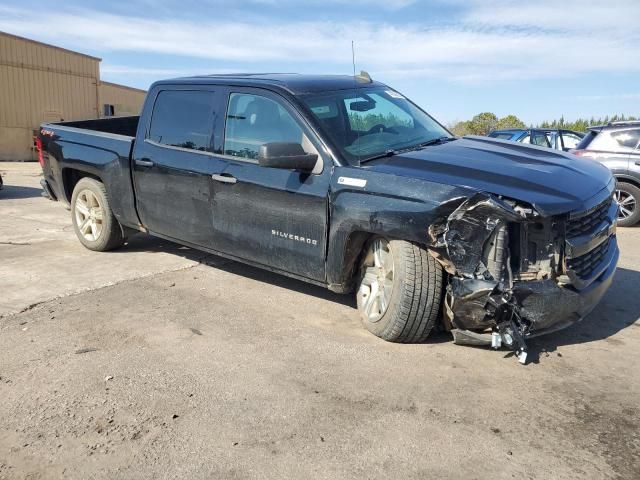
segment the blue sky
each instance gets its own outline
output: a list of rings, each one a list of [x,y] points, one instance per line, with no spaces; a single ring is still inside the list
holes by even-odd
[[[529,124],[564,116],[569,119],[619,113],[640,115],[640,0],[539,0],[532,2],[505,0],[308,0],[137,0],[121,1],[73,0],[46,5],[32,0],[4,0],[0,7],[0,30],[72,49],[102,58],[102,79],[144,88],[157,79],[203,73],[264,71],[351,74],[351,40],[356,44],[356,68],[369,71],[374,78],[392,85],[445,123],[466,119],[481,111],[492,111],[499,116],[513,113]]]

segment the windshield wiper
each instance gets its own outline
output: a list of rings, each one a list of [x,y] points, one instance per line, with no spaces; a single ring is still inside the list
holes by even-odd
[[[419,149],[424,148],[428,146],[444,143],[450,141],[456,140],[456,137],[442,136],[441,137],[435,138],[430,140],[411,147],[411,149]]]
[[[443,136],[408,147],[397,149],[389,149],[382,153],[377,155],[360,160],[360,163],[364,163],[373,160],[389,157],[410,151],[418,150],[432,145],[444,143],[450,141],[456,140],[456,137]]]
[[[360,163],[362,163],[382,158],[390,157],[398,154],[399,152],[398,150],[390,149],[380,154],[365,158],[365,159],[360,160]]]

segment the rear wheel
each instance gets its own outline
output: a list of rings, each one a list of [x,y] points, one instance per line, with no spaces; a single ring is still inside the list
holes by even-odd
[[[619,182],[616,187],[614,196],[619,205],[618,216],[618,226],[626,227],[634,225],[640,221],[640,209],[638,204],[640,201],[640,189],[634,185],[624,182]]]
[[[366,328],[379,337],[389,341],[407,343],[416,343],[425,341],[437,320],[442,294],[442,268],[424,248],[409,242],[398,240],[389,240],[383,237],[374,237],[368,244],[360,266],[360,281],[357,293],[357,302],[362,320]]]
[[[120,225],[111,210],[104,185],[95,179],[86,177],[79,180],[74,189],[71,201],[72,220],[77,237],[86,248],[96,251],[107,251],[121,246],[124,242],[124,237]]]

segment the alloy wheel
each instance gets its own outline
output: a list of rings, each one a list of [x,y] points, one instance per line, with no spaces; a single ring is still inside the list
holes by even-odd
[[[362,278],[358,294],[358,298],[362,311],[369,321],[374,323],[380,320],[388,308],[392,296],[394,277],[393,256],[389,243],[385,239],[379,238],[372,242],[364,258],[362,265]]]
[[[83,237],[89,241],[96,241],[101,235],[103,228],[104,211],[96,195],[91,191],[87,189],[81,191],[78,195],[74,206],[74,210],[77,227]]]
[[[635,197],[629,193],[621,190],[616,190],[614,197],[619,206],[618,213],[618,220],[623,220],[633,215],[637,206],[637,201]]]

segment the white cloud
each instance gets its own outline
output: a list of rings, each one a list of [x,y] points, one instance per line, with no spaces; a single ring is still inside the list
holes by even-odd
[[[142,76],[160,78],[190,76],[204,74],[213,74],[242,73],[237,69],[207,69],[205,73],[200,69],[181,69],[159,68],[131,67],[132,66],[103,63],[100,69],[101,73],[115,75],[138,76]]]
[[[339,5],[360,6],[374,8],[379,8],[393,10],[401,9],[418,2],[420,0],[306,0],[305,5],[323,6],[332,5],[330,4]],[[243,0],[247,3],[251,3],[276,6],[289,5],[300,5],[300,0]]]
[[[640,1],[620,0],[621,9],[611,7],[612,13],[599,6],[590,7],[568,0],[560,6],[552,0],[540,0],[534,4],[501,0],[492,6],[478,0],[471,0],[459,23],[433,28],[412,24],[395,25],[368,22],[254,21],[245,23],[226,21],[220,18],[195,21],[155,19],[110,14],[87,10],[49,12],[46,16],[34,16],[30,10],[0,7],[0,29],[82,51],[102,52],[117,51],[169,54],[210,60],[220,67],[218,71],[239,70],[235,68],[225,69],[225,65],[268,64],[276,71],[311,70],[318,72],[349,72],[351,68],[351,39],[356,41],[357,66],[384,78],[411,77],[428,77],[474,84],[508,80],[567,77],[592,72],[611,72],[624,73],[640,71],[639,33],[637,28],[613,29],[616,21],[627,24],[640,18]],[[130,66],[130,74],[145,74]],[[157,67],[159,77],[165,69]],[[396,0],[397,5],[411,0]]]
[[[638,19],[640,15],[640,2],[636,0],[609,0],[605,1],[581,0],[537,0],[533,2],[524,2],[520,0],[495,0],[491,2],[484,0],[463,0],[464,4],[469,10],[461,17],[464,22],[472,24],[480,24],[494,26],[507,26],[540,29],[557,29],[563,31],[578,31],[598,36],[625,36],[638,31]]]

